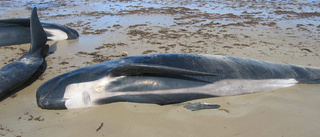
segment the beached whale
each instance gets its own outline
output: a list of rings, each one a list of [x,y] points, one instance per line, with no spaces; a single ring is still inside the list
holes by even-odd
[[[267,91],[279,88],[288,87],[300,83],[308,83],[306,84],[320,83],[320,68],[307,67],[292,65],[268,62],[236,57],[213,55],[183,54],[153,54],[149,55],[133,56],[109,61],[94,65],[85,67],[63,74],[52,79],[41,85],[37,91],[36,97],[38,106],[44,109],[67,109],[96,106],[97,105],[115,102],[127,102],[150,103],[163,105],[188,101],[196,99],[221,96],[229,96],[253,93]]]
[[[36,8],[34,8],[31,15],[30,25],[31,41],[29,52],[24,55],[21,57],[16,61],[9,64],[5,66],[0,69],[0,98],[16,88],[21,85],[29,79],[30,79],[33,74],[37,71],[44,61],[44,58],[47,54],[49,47],[46,43],[47,41],[47,37],[38,18]]]
[[[14,45],[19,44],[29,43],[31,42],[30,29],[30,19],[7,19],[5,20],[0,20],[0,46]],[[48,40],[69,40],[76,39],[80,36],[79,35],[77,31],[71,28],[61,25],[49,23],[45,23],[41,22],[41,24],[45,31],[47,36]]]

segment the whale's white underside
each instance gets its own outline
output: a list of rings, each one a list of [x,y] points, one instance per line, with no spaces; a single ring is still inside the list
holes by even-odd
[[[51,36],[46,37],[50,40],[64,40],[68,39],[68,35],[63,31],[58,29],[52,29],[44,28],[45,32],[49,33]]]
[[[128,95],[136,96],[150,94],[156,95],[159,94],[169,94],[167,95],[173,94],[177,95],[178,94],[205,94],[215,96],[229,96],[245,94],[260,92],[268,91],[280,88],[289,87],[294,85],[298,83],[298,81],[294,79],[265,79],[261,80],[239,79],[224,79],[204,86],[196,87],[175,89],[163,90],[141,91],[109,92],[104,89],[113,81],[125,76],[119,77],[105,77],[95,81],[71,84],[67,86],[64,96],[65,102],[65,106],[69,109],[79,108],[86,107],[90,107],[98,105],[95,101],[106,98],[115,96]],[[144,82],[149,82],[148,85],[158,86],[156,82],[152,81],[141,81]]]

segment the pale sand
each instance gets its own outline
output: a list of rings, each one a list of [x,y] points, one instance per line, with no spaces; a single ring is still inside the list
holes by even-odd
[[[318,24],[309,25],[311,21],[319,21],[319,17],[296,19],[297,23],[287,24],[291,27],[281,27],[281,22],[292,21],[284,19],[277,22],[278,26],[250,25],[246,27],[234,26],[217,26],[209,28],[201,28],[202,32],[217,34],[220,38],[210,37],[197,33],[199,26],[193,24],[181,25],[169,25],[182,20],[173,20],[172,15],[154,14],[148,15],[144,18],[135,14],[123,16],[110,16],[93,14],[80,16],[82,10],[93,10],[95,2],[89,4],[79,3],[73,5],[69,3],[65,6],[48,8],[39,12],[40,20],[64,25],[74,21],[79,23],[73,27],[81,33],[79,40],[52,42],[47,42],[51,45],[56,44],[57,50],[46,58],[47,64],[47,69],[43,75],[31,85],[16,93],[16,97],[9,97],[0,103],[0,135],[5,136],[39,137],[48,136],[138,136],[170,136],[174,137],[213,136],[221,137],[232,136],[255,137],[271,136],[282,137],[312,137],[320,135],[320,99],[320,85],[299,85],[267,92],[247,95],[204,99],[195,101],[220,104],[222,108],[213,110],[189,111],[180,106],[161,106],[149,104],[125,103],[127,102],[107,104],[92,108],[69,110],[43,110],[37,107],[35,95],[38,87],[46,81],[60,74],[88,65],[97,63],[92,59],[109,59],[120,58],[109,55],[120,55],[125,51],[130,56],[144,53],[187,53],[216,54],[241,57],[292,64],[320,67],[319,56],[319,48],[320,42]],[[0,47],[0,68],[11,60],[20,57],[23,49],[28,50],[29,44],[10,46],[15,49]],[[7,18],[13,15],[20,17],[28,17],[30,12],[22,7],[9,9],[1,7],[1,18]],[[159,32],[166,29],[175,34],[190,34],[190,37],[185,36],[177,38]],[[135,29],[151,33],[144,36],[140,35],[132,36],[126,33]],[[63,11],[81,10],[73,14],[61,17],[53,16],[56,11],[63,15]],[[83,30],[93,32],[107,28],[108,31],[97,34],[88,34]],[[154,16],[161,17],[165,22],[148,20]],[[95,56],[77,53],[81,51],[91,53],[96,52]],[[144,24],[148,25],[133,28],[128,26]],[[94,49],[104,44],[110,46],[100,49]],[[270,19],[258,23],[274,21]],[[189,22],[189,18],[181,21]],[[97,131],[102,122],[103,126]],[[302,28],[296,24],[303,24]],[[117,3],[113,5],[110,7],[116,7]],[[182,28],[187,30],[178,30]]]

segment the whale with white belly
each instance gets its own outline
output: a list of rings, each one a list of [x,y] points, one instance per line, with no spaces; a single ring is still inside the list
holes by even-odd
[[[7,19],[3,20],[0,20],[0,46],[4,46],[22,44],[31,42],[30,27],[30,19]],[[69,27],[61,25],[51,23],[47,23],[41,22],[41,26],[42,26],[48,38],[46,39],[55,41],[56,40],[69,40],[76,39],[80,36],[79,35],[77,31]]]
[[[212,55],[184,54],[154,54],[150,55],[134,56],[122,58],[78,69],[58,76],[48,81],[39,87],[36,95],[38,106],[44,109],[70,109],[75,108],[88,107],[115,102],[128,102],[151,103],[163,105],[168,104],[183,102],[196,99],[223,96],[229,96],[253,93],[267,91],[279,88],[288,87],[300,83],[312,84],[319,83],[320,73],[320,69],[317,68],[275,63],[235,57]]]

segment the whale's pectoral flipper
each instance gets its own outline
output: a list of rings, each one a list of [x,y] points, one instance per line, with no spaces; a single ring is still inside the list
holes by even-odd
[[[42,49],[44,45],[45,45],[47,41],[47,37],[45,32],[40,22],[38,17],[36,8],[34,8],[34,10],[32,12],[30,22],[31,41],[31,44],[29,52],[32,53],[36,52],[38,49]],[[48,50],[48,47],[47,47],[42,50]],[[42,51],[42,53],[45,52],[47,51]]]
[[[220,105],[216,104],[207,103],[197,102],[187,102],[183,103],[175,104],[175,106],[178,106],[183,105],[183,107],[189,110],[193,111],[205,109],[216,109],[220,108]]]
[[[183,75],[202,76],[217,76],[217,74],[208,72],[204,72],[192,70],[183,69],[174,67],[164,66],[160,65],[140,64],[127,64],[115,68],[110,71],[109,74],[111,76],[115,76],[134,75],[145,74],[149,73],[158,74],[166,74]]]

